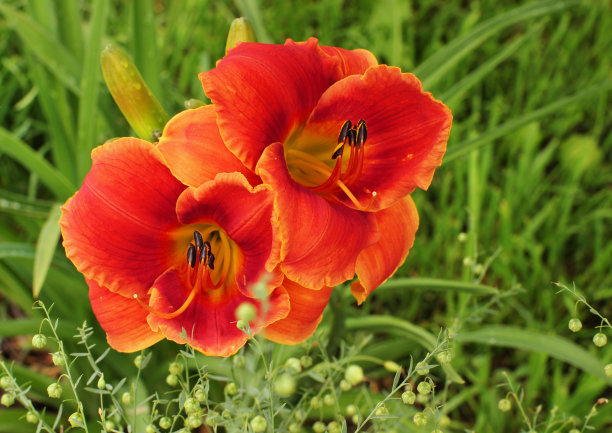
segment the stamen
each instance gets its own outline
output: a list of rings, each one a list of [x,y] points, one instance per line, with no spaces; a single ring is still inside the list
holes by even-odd
[[[214,270],[214,263],[215,257],[213,253],[211,252],[209,252],[207,262],[207,266],[212,270]]]
[[[203,245],[203,238],[200,232],[198,231],[194,231],[194,235],[195,245],[197,249],[201,249]]]
[[[346,120],[348,121],[345,121],[341,129],[338,139],[338,143],[344,143],[344,142],[346,138],[347,134],[351,128],[352,124],[350,120]]]
[[[187,253],[187,260],[191,268],[194,268],[196,263],[196,247],[192,244],[190,243]]]
[[[344,144],[340,145],[342,146],[337,147],[337,148],[332,155],[332,159],[335,159],[339,157],[339,156],[343,154],[344,148]]]
[[[357,134],[356,146],[359,148],[360,146],[364,145],[367,138],[367,128],[365,122],[361,123],[362,119],[358,125]]]

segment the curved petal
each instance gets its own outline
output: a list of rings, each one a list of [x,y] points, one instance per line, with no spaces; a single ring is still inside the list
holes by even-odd
[[[175,177],[185,184],[196,187],[207,181],[214,179],[216,174],[222,172],[239,172],[245,175],[251,184],[255,185],[262,183],[260,179],[243,165],[228,149],[221,138],[217,124],[217,117],[212,105],[184,111],[173,117],[167,124],[157,146]]]
[[[173,265],[172,258],[166,254],[172,242],[168,233],[179,225],[175,210],[176,200],[185,187],[172,176],[154,145],[145,141],[131,138],[123,138],[97,148],[92,151],[93,165],[80,190],[63,206],[60,222],[66,254],[82,274],[113,291],[129,297],[135,294],[144,296],[156,278]]]
[[[257,168],[257,172],[265,183],[270,185],[276,194],[275,205],[280,231],[281,241],[280,268],[287,277],[299,284],[311,289],[319,289],[325,286],[334,286],[354,277],[355,261],[360,251],[375,242],[379,238],[372,214],[357,211],[344,206],[331,203],[295,182],[290,176],[284,161],[282,144],[275,143],[264,151]]]
[[[322,314],[327,304],[333,288],[331,287],[324,287],[319,290],[310,290],[296,283],[286,279],[283,284],[289,296],[290,309],[289,313],[286,317],[271,324],[265,329],[264,334],[266,338],[281,344],[297,344],[302,342],[312,335],[316,329],[322,318]]]
[[[341,76],[339,79],[350,75],[363,74],[371,67],[378,65],[376,58],[372,53],[364,49],[348,50],[337,47],[325,46],[321,46],[322,50],[329,55],[337,57],[341,60]]]
[[[338,77],[339,59],[325,54],[317,44],[317,39],[311,38],[307,43],[300,45],[280,45],[253,43],[242,43],[231,50],[218,64],[216,68],[200,74],[205,93],[213,102],[218,115],[218,122],[222,136],[228,148],[250,169],[254,169],[259,158],[265,147],[275,142],[281,141],[299,124],[304,122],[322,94]]]
[[[146,320],[148,313],[145,309],[141,307],[135,299],[125,297],[110,291],[99,285],[94,280],[87,280],[89,287],[89,296],[94,313],[101,326],[107,334],[107,341],[112,348],[121,352],[134,352],[149,347],[164,338],[163,334],[152,331]]]
[[[375,244],[363,250],[357,259],[356,272],[359,279],[351,284],[351,291],[359,304],[363,303],[370,293],[392,275],[404,262],[414,241],[419,222],[417,210],[411,197],[407,196],[390,207],[375,213],[376,219],[381,236],[380,240]]]
[[[151,328],[161,332],[169,339],[181,344],[187,342],[198,351],[211,356],[230,356],[239,350],[248,339],[247,335],[236,327],[235,309],[243,302],[250,302],[256,306],[259,318],[263,313],[259,301],[245,296],[236,286],[226,286],[217,290],[198,294],[186,310],[176,318],[166,320],[151,312],[147,320]],[[152,309],[164,313],[171,313],[181,306],[190,290],[184,277],[184,273],[171,269],[160,277],[154,284],[149,304]],[[269,324],[285,317],[289,311],[289,298],[284,288],[278,287],[271,295],[268,301],[267,315],[252,324],[254,334]],[[187,339],[183,338],[183,328]]]
[[[451,112],[444,104],[434,99],[430,93],[422,91],[422,84],[411,74],[403,73],[397,68],[383,65],[369,68],[363,76],[350,76],[335,83],[322,96],[304,128],[304,134],[329,138],[330,154],[342,125],[348,119],[356,122],[360,119],[365,119],[368,134],[364,149],[364,164],[360,177],[351,185],[351,191],[362,204],[371,202],[371,191],[376,191],[376,198],[367,210],[374,211],[388,207],[400,198],[412,192],[416,187],[427,189],[431,181],[436,167],[440,165],[445,151],[452,121]],[[346,196],[344,202],[348,206],[354,206]]]
[[[274,195],[264,184],[253,188],[240,173],[223,173],[217,175],[214,181],[206,183],[197,188],[188,188],[179,198],[177,204],[177,214],[182,224],[208,223],[213,222],[225,230],[228,236],[242,251],[242,269],[236,274],[237,282],[241,290],[247,290],[246,283],[253,283],[261,279],[265,271],[271,272],[277,266],[280,247],[276,224],[272,223]],[[277,271],[276,276],[270,283],[275,287],[280,284],[282,277]]]

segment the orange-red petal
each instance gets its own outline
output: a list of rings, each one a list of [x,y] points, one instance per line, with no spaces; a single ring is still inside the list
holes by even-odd
[[[286,317],[289,311],[289,299],[285,289],[280,287],[273,291],[268,301],[267,315],[262,318],[263,312],[260,302],[244,295],[236,285],[227,285],[217,290],[210,290],[206,293],[199,293],[187,309],[178,317],[171,319],[162,318],[152,313],[148,316],[148,321],[152,328],[164,334],[167,338],[179,343],[187,342],[198,351],[211,356],[230,356],[241,348],[249,337],[236,326],[235,310],[242,302],[249,302],[256,306],[259,319],[251,324],[253,331],[257,332],[268,324]],[[182,305],[190,289],[184,274],[175,269],[171,269],[160,277],[155,283],[151,292],[150,307],[159,312],[170,313]],[[187,338],[183,338],[183,329]]]
[[[239,247],[242,254],[242,268],[237,276],[239,288],[246,292],[248,284],[256,283],[266,271],[273,271],[277,264],[280,248],[276,225],[272,223],[274,194],[263,184],[253,188],[241,173],[222,173],[217,175],[214,181],[206,183],[197,188],[188,188],[179,198],[177,204],[177,213],[182,224],[214,223],[223,229],[231,240]],[[282,277],[278,272],[271,283],[280,284]]]
[[[265,337],[273,341],[283,344],[297,344],[303,341],[312,335],[316,329],[322,318],[322,314],[327,304],[332,291],[332,287],[324,287],[319,290],[314,290],[308,289],[296,283],[286,279],[283,284],[289,296],[290,308],[289,314],[284,318],[269,325],[265,330]]]
[[[242,43],[233,49],[211,70],[200,74],[205,92],[213,102],[218,115],[218,122],[221,134],[228,148],[250,169],[254,169],[263,150],[272,143],[284,141],[287,135],[298,125],[304,122],[322,94],[338,78],[339,58],[325,54],[317,44],[317,39],[311,38],[307,43],[299,45],[281,45],[250,43]]]
[[[283,148],[280,143],[276,143],[265,149],[256,170],[265,183],[271,186],[276,195],[275,204],[282,242],[280,258],[282,262],[279,267],[287,277],[301,285],[313,289],[336,285],[354,277],[356,257],[361,250],[375,242],[378,238],[373,214],[360,212],[342,205],[331,203],[295,182],[289,174],[283,156]]]
[[[66,253],[81,273],[112,291],[129,297],[135,294],[144,296],[154,280],[172,265],[172,258],[165,253],[170,249],[171,241],[167,233],[179,226],[175,210],[176,200],[185,187],[173,177],[154,145],[139,139],[123,138],[97,148],[92,151],[93,165],[80,190],[63,206],[60,222]]]
[[[375,244],[363,250],[357,259],[356,272],[359,279],[351,284],[351,291],[359,304],[363,303],[370,293],[392,275],[405,260],[414,241],[419,222],[417,210],[411,197],[407,196],[390,207],[375,213],[376,219],[381,236],[380,240]]]
[[[368,134],[364,149],[364,163],[362,172],[350,188],[362,205],[369,206],[370,211],[386,208],[402,197],[410,193],[417,187],[427,189],[432,179],[435,168],[440,165],[445,151],[452,121],[451,111],[443,104],[434,99],[430,93],[422,91],[422,85],[414,75],[402,72],[397,68],[380,65],[368,69],[363,76],[354,75],[338,81],[324,93],[312,113],[304,129],[305,134],[330,138],[330,142],[334,144],[342,125],[348,119],[356,122],[360,119],[365,119]],[[348,206],[355,206],[346,196],[343,201]],[[377,193],[375,200],[370,204],[373,190]]]
[[[339,79],[350,75],[359,74],[364,74],[366,70],[378,64],[378,63],[374,55],[370,52],[364,49],[348,50],[337,47],[325,46],[321,46],[321,49],[329,55],[337,57],[341,60],[340,67],[341,75]]]
[[[162,154],[175,177],[185,184],[191,186],[198,186],[205,182],[213,179],[218,172],[239,172],[245,175],[251,184],[255,185],[261,183],[260,179],[243,165],[228,149],[221,138],[217,124],[217,118],[213,106],[209,105],[198,108],[184,111],[172,118],[166,125],[157,147]]]
[[[89,287],[89,295],[93,311],[101,326],[107,334],[107,341],[112,348],[121,352],[132,352],[141,350],[154,344],[164,338],[163,334],[152,331],[146,320],[148,312],[138,304],[137,300],[114,293],[99,285],[94,280],[87,280]]]

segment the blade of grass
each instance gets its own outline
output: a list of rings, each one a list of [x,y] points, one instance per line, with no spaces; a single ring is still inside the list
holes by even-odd
[[[346,319],[345,325],[347,331],[363,330],[373,332],[379,331],[388,332],[410,339],[421,345],[426,349],[430,351],[436,347],[437,341],[436,337],[426,330],[407,321],[390,316],[379,315],[381,316],[367,316]],[[446,364],[441,366],[450,379],[457,383],[464,383],[463,379],[454,369],[451,365]]]
[[[475,343],[496,346],[508,347],[547,354],[564,362],[568,363],[605,381],[612,385],[612,378],[607,377],[604,372],[604,366],[598,359],[576,344],[559,336],[546,334],[520,328],[505,326],[489,326],[474,331],[462,332],[455,336],[456,341],[464,343]]]
[[[60,205],[55,205],[51,210],[46,221],[41,230],[38,240],[34,259],[33,276],[33,283],[32,292],[34,298],[38,298],[54,255],[60,235],[59,219],[61,215]]]
[[[545,1],[532,2],[498,15],[480,24],[468,33],[453,40],[414,69],[413,73],[421,78],[424,88],[430,88],[434,85],[454,67],[456,63],[493,35],[507,27],[522,21],[562,10],[573,4],[578,4],[580,0],[543,0]]]
[[[58,16],[62,16],[62,25],[59,27],[60,39],[78,61],[82,61],[84,49],[83,42],[84,38],[81,26],[80,5],[78,2],[70,1],[57,1],[55,4],[58,10]]]
[[[91,28],[85,56],[85,64],[80,89],[81,96],[79,103],[77,144],[78,148],[77,155],[77,169],[79,180],[84,178],[91,165],[90,153],[95,144],[95,138],[97,119],[96,111],[98,98],[100,76],[99,55],[102,49],[102,39],[104,35],[109,7],[107,0],[97,0],[94,5]]]
[[[267,32],[262,17],[260,7],[257,0],[233,0],[236,6],[242,15],[249,19],[253,25],[258,42],[269,43],[273,43],[273,41]]]
[[[159,99],[162,88],[160,80],[161,75],[158,58],[158,53],[156,41],[156,30],[153,0],[135,0],[133,3],[133,24],[132,28],[133,48],[132,52],[135,63],[152,93]]]
[[[23,13],[19,12],[8,6],[0,4],[0,10],[5,16],[10,24],[23,40],[24,44],[34,52],[37,58],[48,67],[51,72],[69,89],[77,95],[79,92],[78,82],[81,75],[81,69],[79,64],[69,51],[54,38],[55,37],[36,23],[28,16]]]
[[[66,177],[39,154],[33,150],[25,143],[0,126],[0,151],[13,158],[39,177],[42,182],[53,192],[58,199],[66,199],[75,191],[75,187]]]
[[[599,96],[602,93],[612,89],[612,81],[605,81],[603,83],[589,87],[573,95],[558,100],[541,108],[509,121],[475,138],[467,140],[449,148],[444,158],[444,162],[446,163],[483,146],[498,138],[510,133],[529,123],[548,115],[564,109],[570,108],[576,103],[589,97]]]
[[[375,290],[377,292],[395,289],[404,289],[430,291],[430,290],[447,292],[450,291],[462,292],[478,296],[487,296],[494,295],[499,293],[498,289],[488,286],[453,280],[438,279],[430,278],[394,278],[386,282]]]

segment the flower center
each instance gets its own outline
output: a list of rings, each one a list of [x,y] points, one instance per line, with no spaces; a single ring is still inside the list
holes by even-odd
[[[234,245],[228,238],[224,231],[215,225],[207,225],[200,231],[193,231],[193,240],[189,242],[186,251],[186,260],[179,268],[183,272],[189,287],[192,287],[181,306],[174,311],[167,313],[155,310],[134,295],[141,306],[157,316],[166,319],[171,319],[179,316],[190,306],[198,293],[206,293],[210,291],[215,291],[221,288],[228,277],[232,278],[235,271],[236,263],[232,260],[235,255],[233,251]],[[213,252],[217,252],[217,257]]]
[[[363,206],[352,192],[363,170],[365,151],[365,145],[367,138],[367,128],[365,120],[361,118],[355,125],[349,120],[345,121],[341,128],[336,145],[329,158],[329,145],[323,146],[328,150],[322,150],[320,144],[314,144],[305,139],[306,145],[287,146],[285,153],[288,168],[293,179],[306,187],[331,201],[341,202],[340,198],[343,193],[355,206],[359,210],[365,211],[372,205]],[[377,194],[372,193],[372,201]]]

